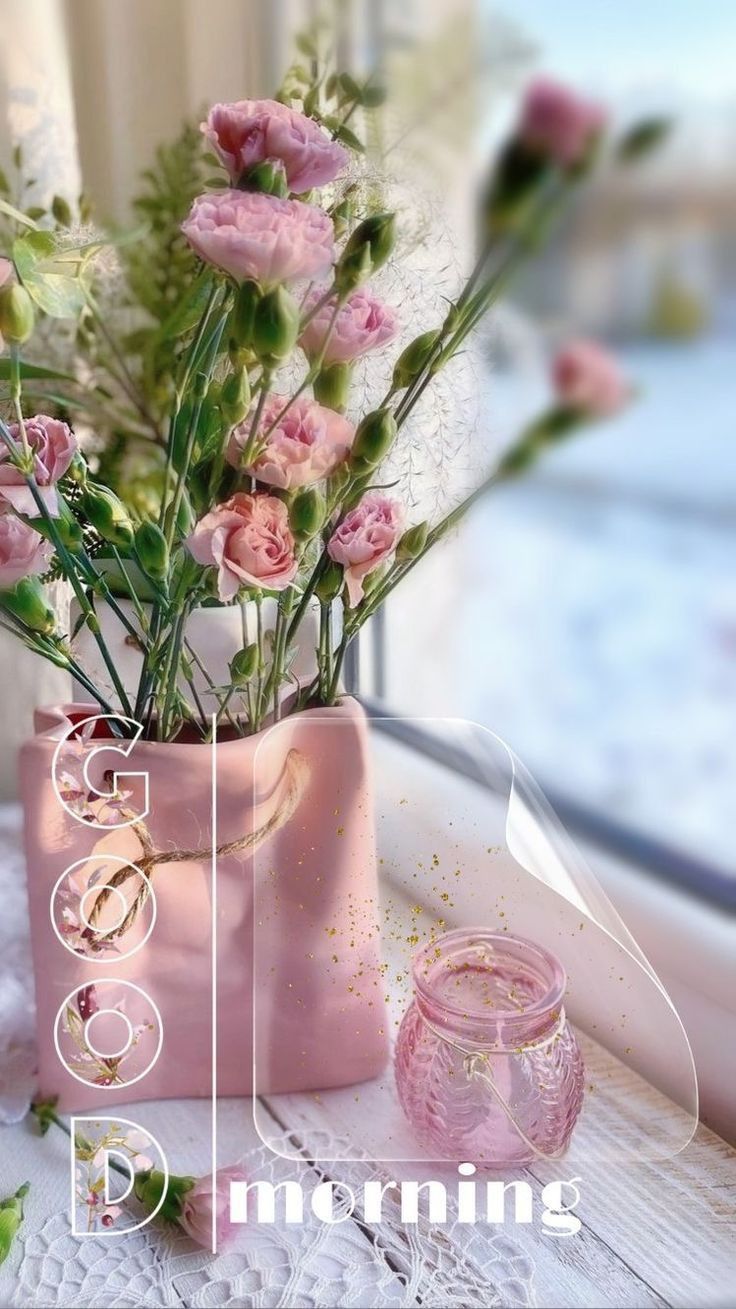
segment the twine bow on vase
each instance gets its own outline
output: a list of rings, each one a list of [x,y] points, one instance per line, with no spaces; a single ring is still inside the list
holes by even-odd
[[[142,853],[137,862],[124,865],[112,874],[95,898],[88,920],[97,945],[120,938],[131,928],[150,895],[152,875],[156,867],[167,864],[196,862],[211,858],[213,853],[211,846],[190,849],[156,850],[147,825],[141,820],[130,822],[130,827],[140,842]],[[288,823],[296,811],[305,793],[311,771],[306,756],[293,749],[288,752],[279,786],[286,784],[285,793],[267,820],[259,827],[233,840],[217,845],[214,851],[216,856],[223,857],[255,851],[265,840]],[[98,930],[97,925],[107,902],[131,877],[141,876],[141,885],[121,921],[107,931]],[[134,818],[133,814],[122,809],[123,817]]]

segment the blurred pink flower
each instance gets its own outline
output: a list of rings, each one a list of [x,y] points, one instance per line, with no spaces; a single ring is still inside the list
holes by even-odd
[[[394,550],[402,532],[405,518],[403,506],[379,492],[372,492],[365,495],[356,507],[349,512],[330,538],[327,549],[329,556],[343,567],[351,608],[363,599],[363,585],[365,577],[383,563]]]
[[[297,571],[293,537],[289,528],[287,506],[280,500],[267,494],[238,493],[203,517],[185,543],[194,559],[202,565],[215,565],[218,570],[218,594],[223,603],[233,599],[241,587],[245,585],[278,591],[287,588]]]
[[[392,308],[373,296],[368,289],[359,289],[352,294],[340,308],[325,350],[324,363],[348,362],[392,340],[398,332],[398,321]],[[302,333],[300,343],[308,357],[317,357],[320,353],[334,313],[334,303],[329,302],[316,313]],[[308,297],[305,306],[306,311],[313,307],[324,294],[316,289]]]
[[[541,76],[528,87],[522,107],[518,136],[525,146],[550,157],[563,168],[571,168],[582,161],[595,138],[604,128],[606,121],[606,111],[600,104],[580,97],[568,87]]]
[[[603,417],[614,413],[620,409],[626,401],[630,390],[614,357],[594,341],[581,340],[569,343],[558,352],[552,364],[552,380],[558,400],[565,406],[593,416]]]
[[[339,414],[307,397],[299,397],[289,406],[282,419],[275,421],[288,404],[289,397],[273,394],[264,403],[259,431],[264,434],[275,423],[267,438],[265,447],[248,469],[257,479],[271,486],[287,490],[306,485],[328,476],[348,455],[355,435],[354,426]],[[235,468],[241,468],[242,453],[248,442],[252,420],[250,414],[244,422],[233,430],[227,449],[227,459]]]
[[[277,101],[266,99],[213,105],[202,128],[204,135],[228,171],[233,182],[247,169],[266,160],[277,160],[283,162],[290,191],[300,193],[332,181],[347,164],[349,157],[347,150],[329,137],[315,121]]]
[[[50,515],[58,515],[58,502],[54,484],[67,472],[77,447],[77,441],[69,426],[61,420],[40,414],[25,420],[26,438],[34,456],[34,475],[43,501]],[[10,461],[8,449],[3,443],[0,447],[0,502],[4,501],[16,511],[30,517],[39,517],[39,511],[30,489],[21,473]],[[16,423],[8,424],[11,435],[19,444],[21,439],[20,426]]]
[[[221,192],[212,192],[196,198],[181,230],[199,257],[230,274],[237,281],[253,279],[265,285],[301,278],[321,277],[331,266],[334,255],[334,233],[331,219],[322,210],[295,200],[282,199],[260,193],[228,190]]]
[[[232,1237],[235,1229],[230,1218],[230,1183],[247,1180],[244,1171],[236,1165],[219,1169],[216,1174],[214,1190],[212,1175],[207,1175],[195,1181],[194,1186],[181,1196],[181,1210],[178,1223],[192,1240],[204,1247],[211,1249],[214,1235],[217,1249]]]
[[[9,512],[0,513],[0,589],[8,589],[27,576],[42,574],[47,569],[51,552],[51,545],[29,526]]]

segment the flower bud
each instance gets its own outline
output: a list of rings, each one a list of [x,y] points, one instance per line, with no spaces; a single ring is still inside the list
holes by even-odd
[[[164,1194],[164,1200],[157,1212],[161,1218],[175,1223],[182,1214],[182,1200],[184,1195],[194,1187],[196,1181],[192,1176],[180,1177],[169,1175],[168,1186],[165,1174],[157,1170],[145,1170],[135,1174],[134,1185],[135,1196],[149,1214],[155,1210]]]
[[[231,316],[230,329],[232,338],[236,346],[242,348],[248,348],[252,345],[255,310],[262,294],[258,284],[253,281],[246,281],[238,288]]]
[[[439,330],[431,330],[421,335],[410,342],[398,358],[393,371],[392,386],[395,390],[406,388],[421,374],[431,357],[439,336]]]
[[[66,474],[69,479],[77,485],[84,486],[86,483],[88,475],[88,467],[87,462],[80,450],[76,450]]]
[[[229,664],[230,673],[233,684],[237,687],[246,685],[254,676],[258,667],[259,653],[257,644],[253,643],[241,649],[234,655]]]
[[[351,292],[363,283],[387,261],[395,243],[395,214],[383,213],[371,216],[360,223],[348,240],[335,270],[335,281],[338,292],[344,294]]]
[[[298,491],[293,498],[289,510],[289,525],[294,536],[299,542],[312,537],[320,530],[324,523],[326,514],[326,507],[324,497],[321,491],[315,486],[308,486]]]
[[[128,510],[121,500],[108,488],[98,484],[88,483],[82,494],[82,507],[91,524],[104,540],[117,547],[128,549],[134,542],[134,529]]]
[[[81,527],[67,503],[62,496],[58,494],[58,514],[49,521],[44,517],[40,516],[27,520],[29,525],[42,536],[53,543],[57,537],[70,552],[75,553],[83,546],[83,532]]]
[[[168,576],[169,566],[169,551],[165,536],[157,524],[149,520],[144,520],[137,528],[135,534],[135,551],[143,571],[151,578],[156,581],[162,581]]]
[[[315,593],[320,601],[326,604],[332,602],[341,592],[344,582],[344,574],[342,566],[330,560],[315,588]]]
[[[237,188],[246,191],[255,191],[284,199],[288,194],[288,187],[285,167],[282,161],[278,159],[266,159],[241,172],[237,182]]]
[[[20,580],[9,590],[0,592],[0,607],[13,615],[33,631],[48,635],[54,632],[56,624],[55,615],[47,603],[43,588],[37,577],[29,577]]]
[[[374,468],[388,452],[397,436],[397,426],[395,417],[390,409],[382,408],[367,415],[358,426],[352,449],[351,460],[353,467]]]
[[[352,362],[337,361],[322,368],[313,383],[313,391],[315,399],[320,403],[338,412],[343,412],[346,406],[352,374]]]
[[[223,418],[229,428],[236,426],[246,417],[250,406],[251,392],[248,374],[246,368],[242,368],[229,374],[222,385],[219,403]]]
[[[35,315],[32,300],[27,290],[21,285],[16,283],[3,286],[0,290],[0,334],[9,344],[22,345],[29,339],[33,332]]]
[[[0,1201],[0,1265],[4,1262],[10,1251],[13,1240],[23,1219],[23,1200],[29,1189],[29,1184],[25,1183],[14,1194]]]
[[[253,347],[260,360],[267,365],[276,365],[289,356],[296,343],[299,332],[300,318],[299,306],[293,296],[283,286],[277,286],[263,296],[256,306],[253,329]]]
[[[408,529],[399,540],[396,552],[397,561],[409,561],[417,558],[422,554],[426,547],[428,535],[428,523],[425,521]]]

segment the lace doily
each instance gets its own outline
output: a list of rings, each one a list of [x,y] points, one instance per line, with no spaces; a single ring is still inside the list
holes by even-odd
[[[386,1222],[369,1227],[360,1223],[360,1214],[331,1225],[316,1220],[309,1207],[309,1193],[318,1180],[310,1166],[281,1158],[262,1145],[241,1159],[249,1181],[266,1180],[276,1184],[292,1178],[304,1185],[305,1203],[304,1223],[243,1225],[231,1247],[214,1257],[196,1247],[179,1231],[155,1223],[118,1241],[95,1235],[79,1239],[70,1235],[68,1214],[55,1212],[37,1232],[26,1235],[12,1305],[21,1309],[90,1309],[103,1303],[111,1309],[186,1305],[196,1309],[331,1309],[370,1306],[379,1309],[402,1309],[419,1304],[445,1309],[514,1309],[534,1305],[531,1261],[511,1238],[466,1223],[456,1232],[457,1216],[449,1204],[447,1224],[437,1228],[423,1219],[411,1226],[398,1221],[398,1204],[385,1194]],[[367,1179],[387,1180],[372,1162],[357,1160],[340,1166],[340,1180],[358,1194]],[[348,1143],[323,1141],[323,1151],[347,1151]],[[287,1133],[275,1146],[286,1148],[294,1141]]]

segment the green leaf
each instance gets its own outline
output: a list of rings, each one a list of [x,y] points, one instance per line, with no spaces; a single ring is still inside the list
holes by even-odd
[[[0,169],[0,191],[6,195],[10,193],[10,188],[8,180],[4,170]]]
[[[341,73],[338,80],[342,95],[340,100],[346,101],[361,102],[361,89],[353,77],[348,73]]]
[[[386,101],[387,95],[387,88],[380,86],[371,86],[363,88],[362,99],[363,106],[370,109],[379,107]]]
[[[51,211],[57,223],[64,227],[71,227],[72,219],[72,213],[69,205],[65,198],[59,195],[54,195],[52,200]]]
[[[353,132],[346,125],[342,124],[335,128],[335,137],[349,147],[358,153],[365,154],[365,146]]]
[[[24,225],[34,230],[38,230],[36,222],[25,214],[6,201],[0,198],[0,213],[3,213]]]
[[[77,379],[73,375],[42,366],[20,362],[20,375],[22,379],[51,379],[76,383]],[[0,358],[0,381],[6,381],[10,379],[11,363],[8,358]]]
[[[305,33],[296,34],[295,41],[295,45],[300,52],[310,58],[316,59],[318,56],[318,49],[314,40]]]
[[[64,266],[64,258],[60,259],[56,239],[52,233],[36,231],[19,238],[13,244],[13,257],[19,277],[31,296],[39,307],[52,318],[75,318],[85,305],[85,290],[79,273],[73,274]]]
[[[645,119],[633,125],[622,137],[618,144],[617,155],[620,162],[627,163],[637,161],[645,155],[658,148],[671,131],[672,123],[670,119],[663,117],[654,117],[649,119]]]

